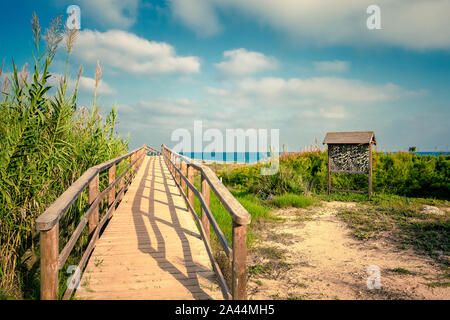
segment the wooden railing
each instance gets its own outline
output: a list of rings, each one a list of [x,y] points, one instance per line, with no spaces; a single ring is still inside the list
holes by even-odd
[[[89,228],[90,241],[78,265],[77,270],[83,270],[99,236],[101,229],[115,211],[116,205],[121,198],[132,178],[131,173],[136,171],[141,164],[147,149],[156,154],[160,154],[160,152],[144,145],[143,147],[111,160],[90,168],[78,179],[51,205],[35,221],[36,228],[40,233],[41,284],[41,300],[58,299],[59,272],[63,267],[87,223]],[[63,249],[59,252],[59,224],[62,217],[87,187],[89,188],[89,199],[90,207],[84,214],[81,220]],[[106,170],[109,170],[109,185],[101,193],[99,189],[99,174]],[[119,177],[115,177],[116,165],[126,158],[131,158],[131,163]],[[108,198],[108,210],[99,222],[99,203],[107,196]],[[63,294],[63,299],[69,299],[74,291],[70,285]],[[119,189],[117,195],[115,190],[118,183]]]
[[[242,300],[247,298],[247,267],[246,263],[247,253],[246,236],[247,226],[251,220],[251,216],[247,211],[234,197],[218,178],[210,168],[201,164],[192,162],[189,158],[183,156],[162,145],[161,151],[178,187],[199,227],[204,242],[213,267],[217,275],[221,289],[225,299]],[[230,215],[232,219],[232,248],[228,243],[224,235],[211,212],[209,207],[210,193],[210,188],[223,205]],[[232,290],[230,291],[219,267],[213,255],[210,244],[210,227],[214,231],[227,256],[232,262]],[[197,190],[194,184],[194,169],[199,171],[201,175],[201,192]],[[201,206],[201,221],[194,209],[194,195],[199,199]],[[186,186],[188,186],[187,195],[185,194]]]

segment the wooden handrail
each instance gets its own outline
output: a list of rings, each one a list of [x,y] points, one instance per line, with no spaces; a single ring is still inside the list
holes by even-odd
[[[179,158],[197,170],[201,172],[206,179],[216,195],[229,213],[233,221],[240,225],[248,225],[251,221],[251,216],[247,211],[235,198],[230,192],[217,177],[213,171],[208,167],[198,163],[194,162],[190,159],[171,150],[164,145],[161,147],[168,151],[174,156]]]
[[[251,220],[251,216],[247,211],[234,197],[229,191],[220,181],[211,169],[203,165],[195,163],[190,159],[175,152],[163,145],[162,144],[161,150],[165,160],[172,174],[174,179],[182,194],[199,227],[203,239],[208,250],[209,248],[209,233],[205,231],[207,220],[209,221],[221,244],[227,256],[232,262],[232,287],[231,296],[233,300],[242,300],[247,298],[246,288],[247,282],[246,257],[247,259],[246,229]],[[208,184],[230,215],[232,219],[232,249],[229,245],[213,216],[209,207],[209,188],[203,189]],[[230,292],[226,283],[222,279],[222,274],[214,258],[211,253],[210,258],[214,269],[218,276],[220,285],[225,298],[229,298]],[[194,209],[193,199],[186,196],[184,188],[184,184],[188,186],[188,190],[199,199],[202,210],[202,221],[200,221]],[[189,168],[194,168],[200,172],[202,180],[202,193],[195,188],[193,178],[193,174],[189,172]],[[174,159],[179,159],[188,165],[188,176],[174,164]],[[177,180],[178,175],[184,183],[180,186]],[[207,202],[202,194],[208,191]]]
[[[141,165],[145,150],[150,149],[160,152],[145,145],[124,155],[90,168],[78,179],[35,220],[36,229],[40,231],[41,269],[41,299],[58,299],[58,273],[65,263],[82,232],[85,226],[89,223],[91,238],[78,266],[78,271],[83,269],[105,223],[109,219],[131,180],[130,174],[131,170],[135,170]],[[63,250],[59,253],[59,221],[65,213],[81,194],[89,186],[90,207],[85,213]],[[98,183],[99,174],[109,168],[109,185],[99,194]],[[129,157],[131,158],[131,163],[119,177],[115,178],[115,165]],[[102,219],[98,222],[98,206],[107,194],[110,198],[108,202],[109,207]],[[75,289],[68,287],[62,298],[69,299]],[[115,186],[120,183],[120,188],[116,198],[115,193]]]
[[[60,220],[62,216],[94,178],[98,174],[136,153],[145,147],[141,147],[124,155],[87,169],[83,175],[79,178],[59,197],[36,219],[35,226],[38,231],[45,231],[49,230]]]
[[[211,224],[228,258],[232,259],[232,249],[229,244],[211,212],[209,206],[207,206],[204,199],[202,195],[183,173],[175,166],[172,167],[178,172],[181,177],[185,182],[189,189],[196,195],[200,202],[202,209],[206,211],[207,217]],[[181,191],[184,193],[184,190]],[[187,202],[191,203],[190,201]]]

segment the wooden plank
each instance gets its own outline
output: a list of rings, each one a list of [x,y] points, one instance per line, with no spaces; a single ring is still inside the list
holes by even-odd
[[[356,190],[352,190],[336,189],[331,189],[332,192],[345,192],[354,193],[365,194],[369,192],[366,191]]]
[[[373,131],[357,131],[353,132],[328,132],[324,139],[323,144],[367,144],[375,142],[375,136]]]
[[[220,292],[208,254],[194,221],[189,215],[180,193],[172,190],[178,190],[171,175],[171,169],[162,162],[160,157],[155,157],[154,161],[150,161],[150,157],[145,157],[126,195],[102,235],[97,241],[80,282],[92,280],[89,288],[80,287],[75,294],[76,298],[89,299],[177,299],[220,298]],[[169,193],[157,191],[154,186],[158,185],[157,181],[162,183],[160,190],[169,190]]]

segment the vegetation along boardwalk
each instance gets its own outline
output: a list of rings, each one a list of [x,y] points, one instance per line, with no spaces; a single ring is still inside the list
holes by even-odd
[[[222,296],[206,250],[193,218],[187,209],[184,201],[162,156],[146,157],[127,193],[101,237],[98,241],[81,280],[80,288],[75,293],[76,298],[91,299],[220,299]]]

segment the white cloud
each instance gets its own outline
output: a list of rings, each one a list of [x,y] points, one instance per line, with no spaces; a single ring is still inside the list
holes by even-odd
[[[215,64],[216,68],[221,71],[222,74],[236,76],[240,76],[247,75],[263,71],[276,69],[278,64],[277,60],[275,58],[266,56],[262,53],[258,52],[248,51],[243,48],[239,48],[241,49],[237,49],[226,51],[223,54],[225,61]]]
[[[344,72],[348,71],[350,67],[350,63],[347,61],[334,60],[332,61],[317,61],[313,62],[314,66],[315,66],[316,70],[323,72]]]
[[[366,21],[368,17],[366,10],[369,5],[373,4],[373,0],[323,0],[319,1],[301,0],[211,0],[210,2],[198,1],[196,6],[204,6],[208,8],[203,11],[198,9],[203,14],[194,16],[198,24],[214,19],[217,23],[218,12],[225,14],[230,12],[251,18],[260,24],[268,26],[298,41],[304,42],[310,41],[319,45],[349,45],[353,46],[370,45],[389,45],[417,49],[450,49],[450,20],[448,16],[450,9],[450,0],[412,0],[408,1],[392,0],[379,0],[375,3],[381,7],[381,30],[367,30]],[[177,15],[183,20],[193,16],[191,12],[178,11]],[[215,29],[210,29],[213,35]],[[185,0],[178,0],[174,2],[181,2]],[[192,28],[191,24],[186,25]]]
[[[309,119],[315,122],[322,120],[342,121],[353,117],[356,112],[360,114],[372,110],[378,110],[380,105],[392,104],[398,99],[409,99],[426,94],[427,90],[408,90],[400,86],[391,83],[381,84],[376,84],[354,79],[331,77],[292,78],[288,79],[273,77],[266,77],[259,79],[250,78],[225,83],[223,88],[206,87],[205,91],[207,94],[203,103],[225,111],[234,115],[239,114],[239,119],[245,123],[250,121],[261,122],[257,125],[264,125],[264,122],[271,125],[292,126],[296,120],[303,123]]]
[[[140,107],[146,111],[150,111],[152,115],[165,116],[181,116],[192,115],[194,112],[193,108],[194,106],[192,102],[187,99],[165,98],[155,99],[157,100],[145,101],[140,101]]]
[[[102,25],[106,27],[126,28],[131,26],[136,22],[140,0],[94,0],[96,1],[88,0],[80,0],[79,4],[81,11],[82,27],[83,25],[83,16],[86,15],[92,19],[94,19]]]
[[[423,90],[415,91],[409,91],[391,83],[380,85],[368,83],[360,80],[334,77],[294,78],[286,80],[282,78],[273,78],[267,77],[259,80],[249,79],[243,80],[239,82],[239,87],[240,91],[248,94],[261,96],[263,99],[268,98],[303,98],[307,97],[324,99],[328,101],[352,103],[370,103],[423,94],[427,92]]]
[[[74,55],[88,62],[94,63],[99,59],[103,65],[110,66],[125,72],[140,74],[175,73],[198,73],[200,70],[200,62],[197,57],[189,56],[185,57],[177,56],[173,47],[167,43],[152,41],[139,37],[135,34],[119,30],[110,30],[106,32],[92,31],[87,29],[80,32],[79,38],[75,46]]]
[[[335,119],[335,120],[344,119],[350,117],[350,113],[342,106],[328,106],[326,107],[321,107],[317,110],[306,110],[300,113],[298,117],[299,119],[308,118],[314,118]]]
[[[180,19],[182,23],[183,23],[196,32],[199,36],[210,36],[218,33],[222,28],[219,22],[211,2],[207,0],[173,0],[169,1],[173,15],[176,19]]]

